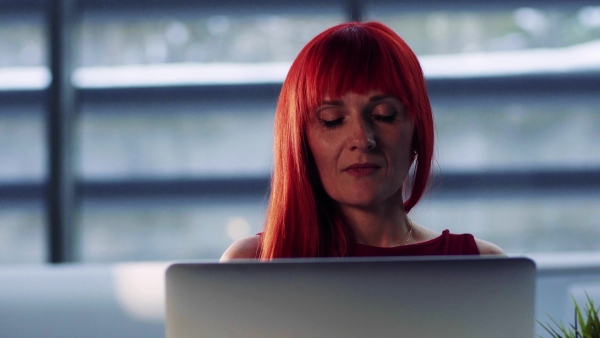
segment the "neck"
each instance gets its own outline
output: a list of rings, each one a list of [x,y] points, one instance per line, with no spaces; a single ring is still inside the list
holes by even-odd
[[[340,212],[345,222],[352,230],[356,243],[382,247],[390,247],[404,245],[408,243],[410,239],[410,232],[412,228],[411,222],[403,208],[383,209],[376,210],[366,209],[344,206],[340,206]]]

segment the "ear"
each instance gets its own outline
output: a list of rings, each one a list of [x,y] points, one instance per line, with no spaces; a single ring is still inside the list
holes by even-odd
[[[413,131],[413,135],[411,145],[411,165],[413,164],[418,155],[419,144],[418,135],[416,129],[416,127]]]

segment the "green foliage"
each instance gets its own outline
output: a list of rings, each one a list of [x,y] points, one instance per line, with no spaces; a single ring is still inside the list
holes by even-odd
[[[592,299],[586,294],[587,300],[587,304],[583,311],[574,298],[573,300],[575,307],[575,315],[574,324],[572,324],[568,327],[561,323],[557,323],[554,319],[550,318],[553,325],[545,324],[538,322],[553,338],[600,338],[600,331],[599,308],[596,307]]]

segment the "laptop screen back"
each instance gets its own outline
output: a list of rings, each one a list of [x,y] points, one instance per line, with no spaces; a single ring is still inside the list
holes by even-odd
[[[526,258],[447,258],[419,258],[286,260],[270,263],[243,262],[235,263],[173,264],[167,271],[166,309],[167,313],[166,332],[168,338],[203,337],[445,337],[534,337],[534,310],[535,264]]]

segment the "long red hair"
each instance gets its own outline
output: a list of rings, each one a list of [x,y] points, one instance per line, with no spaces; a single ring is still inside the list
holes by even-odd
[[[377,90],[393,95],[403,103],[412,118],[415,127],[413,143],[415,161],[405,185],[405,193],[411,192],[402,203],[407,213],[419,201],[425,190],[430,174],[433,152],[434,134],[433,119],[422,70],[416,56],[405,42],[386,25],[375,22],[360,23],[350,22],[332,27],[313,38],[302,50],[293,63],[283,84],[276,111],[274,125],[274,165],[271,181],[270,199],[260,246],[260,259],[295,257],[345,256],[352,235],[336,212],[335,204],[324,191],[306,138],[306,127],[311,114],[320,104],[324,96],[339,97],[350,91],[363,94],[371,90]]]

